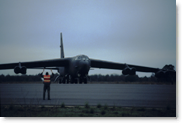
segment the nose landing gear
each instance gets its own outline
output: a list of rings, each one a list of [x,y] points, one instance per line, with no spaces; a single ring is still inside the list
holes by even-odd
[[[87,84],[87,76],[85,76],[79,75],[78,78],[72,77],[68,75],[63,76],[65,77],[59,77],[59,84],[66,84],[64,83],[70,84],[68,83],[74,84],[78,84],[78,80],[80,85],[81,84],[83,84],[81,83]]]

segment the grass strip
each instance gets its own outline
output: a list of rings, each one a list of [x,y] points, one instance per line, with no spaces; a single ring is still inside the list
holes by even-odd
[[[149,108],[131,107],[112,107],[106,106],[108,105],[98,107],[98,105],[96,106],[89,106],[89,104],[85,104],[85,106],[65,106],[64,102],[61,106],[43,106],[45,105],[39,106],[31,106],[11,105],[1,105],[1,117],[176,117],[176,110],[169,107],[163,108]]]

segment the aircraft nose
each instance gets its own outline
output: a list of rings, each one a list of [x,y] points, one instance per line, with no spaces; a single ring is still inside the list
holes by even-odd
[[[87,72],[88,71],[90,67],[88,62],[86,61],[82,61],[80,64],[80,71],[85,72],[86,71]]]
[[[81,63],[81,68],[86,68],[90,65],[87,64],[89,63],[85,61]]]

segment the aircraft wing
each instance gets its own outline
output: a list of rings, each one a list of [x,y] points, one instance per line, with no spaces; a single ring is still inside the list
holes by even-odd
[[[70,58],[64,58],[62,59],[58,59],[44,60],[38,61],[22,62],[11,63],[5,64],[0,64],[0,70],[5,69],[14,69],[17,65],[17,67],[21,67],[19,66],[23,67],[23,66],[27,68],[32,68],[36,69],[40,68],[41,70],[41,68],[52,67],[58,67],[56,66],[63,67],[68,66]]]
[[[93,59],[89,59],[91,60],[91,67],[93,68],[97,68],[112,69],[123,70],[128,67],[131,68],[135,68],[136,71],[143,72],[156,72],[160,70],[159,68],[154,68],[142,66],[128,64],[122,63],[118,63],[107,61]]]

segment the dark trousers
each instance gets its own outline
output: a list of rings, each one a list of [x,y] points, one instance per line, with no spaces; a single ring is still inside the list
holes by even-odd
[[[50,85],[48,85],[44,84],[43,91],[43,99],[45,99],[45,94],[47,90],[48,98],[49,101],[50,97]]]

